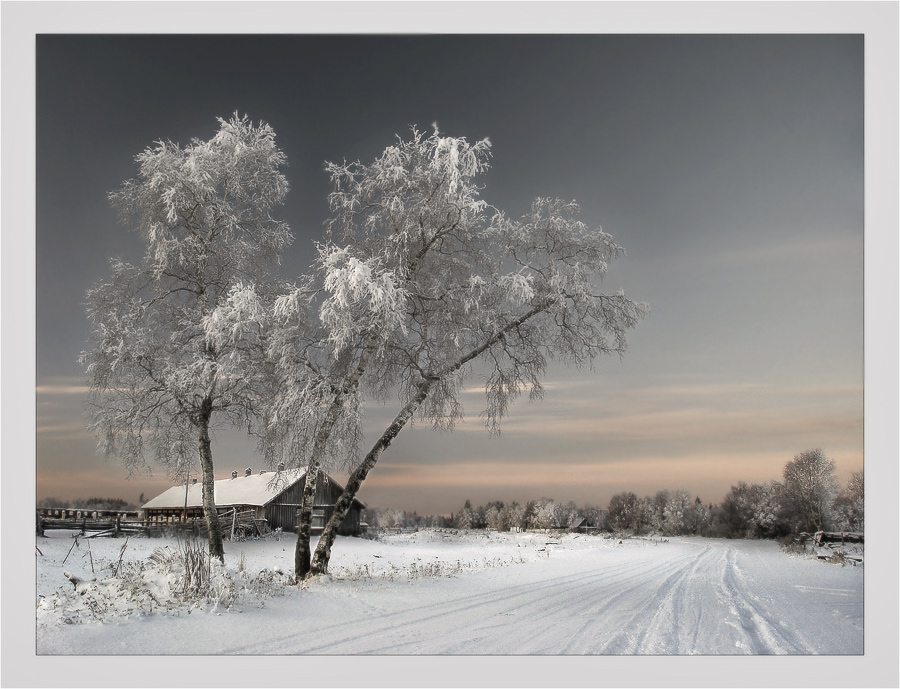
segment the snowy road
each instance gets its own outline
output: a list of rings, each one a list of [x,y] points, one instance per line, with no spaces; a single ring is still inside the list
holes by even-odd
[[[642,540],[610,541],[595,537],[548,546],[549,554],[526,562],[448,577],[405,579],[335,579],[315,582],[308,589],[269,599],[263,607],[246,603],[228,612],[122,618],[113,624],[39,625],[38,653],[126,653],[223,654],[861,654],[863,650],[863,568],[842,567],[784,554],[773,542],[676,539],[656,544]],[[428,549],[428,544],[380,544],[379,560],[452,556],[452,549]],[[365,557],[363,552],[346,554],[355,564]],[[353,542],[353,548],[372,547],[371,542]]]

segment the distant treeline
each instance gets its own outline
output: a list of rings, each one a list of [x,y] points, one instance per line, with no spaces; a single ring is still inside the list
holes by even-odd
[[[106,510],[111,511],[125,511],[136,510],[137,506],[124,500],[117,498],[101,498],[95,497],[84,499],[78,499],[70,501],[65,501],[52,497],[47,497],[37,502],[37,508],[68,509],[84,509],[96,511]]]
[[[839,489],[834,474],[834,463],[819,450],[809,450],[798,455],[785,465],[782,481],[754,484],[738,481],[719,505],[707,504],[684,489],[658,491],[654,496],[638,497],[633,491],[615,494],[605,509],[593,504],[561,503],[547,497],[525,503],[494,501],[475,507],[467,500],[459,511],[449,516],[422,515],[395,509],[368,508],[362,518],[372,526],[385,528],[434,527],[495,530],[569,528],[579,524],[611,532],[624,532],[636,534],[689,535],[735,538],[778,538],[794,533],[824,530],[864,532],[864,484],[862,471],[852,474],[846,486]]]

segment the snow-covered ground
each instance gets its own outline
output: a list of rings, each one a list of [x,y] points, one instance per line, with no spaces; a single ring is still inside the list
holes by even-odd
[[[79,539],[76,546],[71,532],[57,531],[37,540],[37,651],[38,655],[97,654],[316,654],[421,654],[506,655],[627,654],[678,655],[863,654],[863,566],[842,566],[782,552],[775,542],[685,538],[621,540],[581,535],[422,532],[391,535],[375,540],[340,538],[334,549],[330,575],[299,587],[282,585],[292,570],[294,537],[226,543],[227,567],[219,575],[219,600],[190,605],[177,601],[178,567],[155,564],[180,546],[172,539]]]

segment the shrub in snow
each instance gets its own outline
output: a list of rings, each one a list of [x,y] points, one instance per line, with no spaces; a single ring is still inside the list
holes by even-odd
[[[839,564],[845,567],[846,561],[845,553],[842,551],[836,551],[826,560],[830,563],[835,564]]]
[[[801,539],[791,536],[787,536],[780,541],[780,545],[783,552],[792,555],[808,555],[812,552],[808,547],[805,539]]]
[[[183,539],[174,549],[168,546],[158,548],[144,561],[113,562],[101,568],[110,574],[87,581],[69,579],[73,587],[60,587],[53,595],[39,599],[38,610],[58,613],[61,622],[69,624],[89,620],[104,621],[115,617],[157,613],[176,614],[198,610],[229,609],[245,595],[261,603],[269,596],[282,592],[291,581],[279,568],[263,569],[254,575],[244,570],[230,571],[218,559],[209,557],[204,541]]]
[[[481,571],[488,568],[505,567],[526,562],[526,558],[521,553],[513,556],[498,556],[450,561],[437,560],[433,562],[422,562],[418,557],[416,562],[398,565],[391,562],[380,565],[365,563],[339,568],[331,575],[334,579],[354,581],[369,579],[384,579],[392,581],[400,579],[439,578],[452,577],[468,572]]]

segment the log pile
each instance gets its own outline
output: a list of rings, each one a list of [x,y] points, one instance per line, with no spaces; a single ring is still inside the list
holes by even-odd
[[[819,531],[814,534],[814,543],[819,546],[830,543],[864,543],[864,534],[857,532],[829,532]]]
[[[864,542],[864,534],[856,532],[829,532],[819,531],[812,536],[816,549],[816,557],[821,560],[826,560],[842,564],[849,562],[854,565],[864,562],[864,556],[861,546]]]

